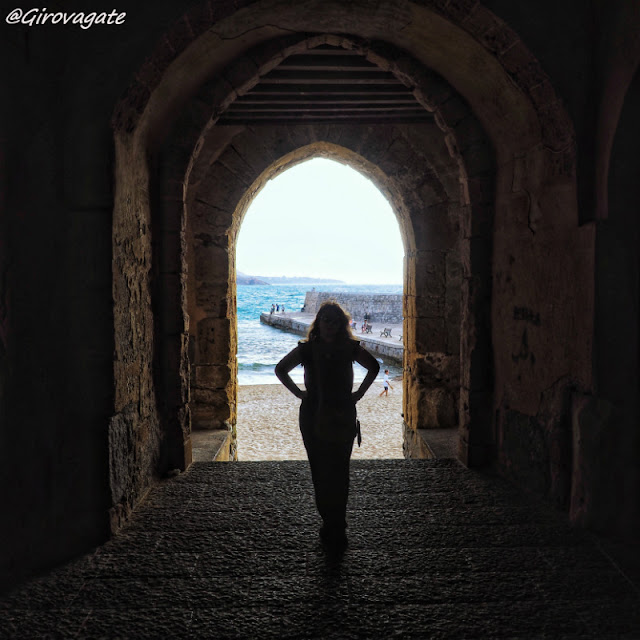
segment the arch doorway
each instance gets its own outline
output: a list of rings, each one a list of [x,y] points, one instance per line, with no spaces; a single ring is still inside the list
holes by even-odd
[[[387,397],[379,398],[381,383],[376,383],[357,407],[365,432],[363,446],[354,450],[354,458],[402,458],[402,306],[404,246],[396,218],[389,203],[371,181],[352,168],[332,159],[314,157],[291,167],[265,186],[248,208],[236,241],[238,344],[238,402],[237,435],[239,460],[307,459],[298,429],[298,403],[280,384],[274,373],[274,365],[304,336],[321,299],[334,298],[348,310],[357,325],[354,334],[391,372],[392,390]],[[361,330],[364,314],[375,312],[374,332],[365,335]],[[356,363],[354,368],[356,386],[363,380],[366,371]],[[291,373],[296,383],[303,385],[303,369],[299,366]],[[378,338],[385,325],[392,326],[392,338]],[[194,448],[194,461],[199,459],[199,449]]]
[[[190,406],[195,430],[226,429],[233,434],[236,430],[237,414],[235,307],[212,305],[208,297],[198,299],[198,292],[220,287],[220,299],[235,300],[235,280],[234,243],[248,204],[265,183],[297,163],[314,156],[331,157],[352,166],[371,179],[387,198],[396,214],[405,249],[404,306],[405,373],[403,386],[404,450],[410,457],[431,455],[420,436],[426,429],[441,428],[455,429],[459,424],[461,374],[460,337],[464,299],[463,252],[469,249],[461,231],[471,208],[464,202],[458,160],[451,153],[435,121],[417,123],[375,125],[350,123],[347,141],[344,124],[325,124],[320,132],[306,125],[283,124],[264,127],[242,127],[225,139],[225,149],[208,150],[205,142],[191,177],[193,181],[186,201],[188,282],[187,298],[192,354],[192,401]],[[219,202],[229,200],[228,213],[220,214]],[[274,136],[281,157],[272,159]],[[237,195],[230,195],[229,188],[236,180]],[[251,164],[265,168],[258,174]],[[216,226],[211,225],[211,216],[216,215]],[[207,168],[200,174],[199,162]],[[486,285],[480,276],[474,282]],[[232,437],[231,456],[235,455]]]

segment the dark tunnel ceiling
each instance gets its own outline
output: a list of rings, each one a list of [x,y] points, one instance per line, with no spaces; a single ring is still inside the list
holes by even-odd
[[[433,116],[417,102],[411,90],[390,73],[381,69],[356,52],[329,46],[323,46],[286,58],[280,65],[260,79],[259,83],[244,95],[239,97],[220,117],[217,124],[298,124],[302,122],[315,123],[411,123],[431,121]]]

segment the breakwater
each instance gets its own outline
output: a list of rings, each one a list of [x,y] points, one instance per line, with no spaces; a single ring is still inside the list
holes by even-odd
[[[371,334],[361,334],[356,332],[356,336],[363,344],[368,351],[388,361],[402,365],[404,349],[402,338],[402,324],[386,322],[375,328]],[[308,329],[315,317],[315,313],[308,313],[262,313],[259,318],[262,323],[303,336],[307,334]],[[388,337],[379,337],[384,328],[389,328],[392,334]]]
[[[365,314],[369,314],[369,320],[373,323],[383,323],[389,325],[402,324],[403,314],[403,296],[390,294],[343,293],[333,292],[307,291],[305,298],[304,313],[315,315],[322,303],[328,300],[334,301],[341,305],[351,316],[354,320],[363,321]]]

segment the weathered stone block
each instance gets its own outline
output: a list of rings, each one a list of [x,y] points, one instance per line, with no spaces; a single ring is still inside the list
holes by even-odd
[[[117,504],[124,500],[135,470],[135,452],[133,444],[135,441],[136,417],[131,410],[112,417],[109,423],[108,433],[110,457],[110,479],[109,477],[112,504]]]
[[[444,296],[446,287],[445,253],[440,251],[422,251],[417,254],[415,264],[415,277],[416,291],[415,295],[430,296],[436,298]]]
[[[231,373],[230,368],[226,365],[195,365],[194,368],[195,377],[194,382],[195,386],[208,389],[224,389],[231,379]]]
[[[440,104],[438,110],[439,114],[450,128],[455,128],[458,123],[469,115],[470,111],[469,106],[456,94],[452,95],[445,101]]]
[[[451,356],[444,353],[428,353],[423,357],[417,358],[414,363],[414,372],[421,385],[427,388],[438,388],[442,387],[447,388],[453,391],[459,386],[459,379],[460,367],[459,358],[455,356]]]
[[[423,403],[420,422],[422,428],[447,428],[457,426],[457,416],[456,397],[452,392],[444,388],[433,388],[425,391],[423,395]]]
[[[296,137],[291,138],[296,147],[308,144],[308,140],[316,138],[338,145],[356,153],[359,153],[363,141],[366,135],[366,128],[362,125],[352,125],[348,127],[338,126],[330,126],[327,131],[323,139],[313,133],[313,137],[307,136],[306,141],[297,142]],[[302,134],[301,127],[296,127],[294,132],[298,134]]]
[[[221,283],[228,282],[229,278],[229,255],[227,249],[217,246],[197,246],[194,250],[194,256],[195,278],[198,280],[203,280],[210,283]]]
[[[518,35],[510,28],[506,24],[501,23],[496,20],[496,24],[485,31],[479,39],[487,49],[501,55],[515,44],[518,39]]]
[[[539,63],[532,58],[531,55],[523,43],[519,41],[507,50],[502,53],[499,57],[503,65],[513,76],[520,87],[525,90],[538,85],[548,78]]]
[[[242,184],[248,187],[257,179],[258,175],[255,171],[244,159],[233,146],[229,146],[219,158],[218,162],[236,176]]]
[[[190,223],[194,233],[208,233],[219,237],[223,235],[232,223],[233,213],[219,208],[198,200],[195,200],[188,208],[188,215],[190,218]]]
[[[463,279],[463,268],[459,252],[455,251],[448,251],[445,256],[445,277],[447,294],[453,289],[458,291],[457,292],[459,298],[459,288]]]
[[[192,390],[192,402],[194,406],[205,405],[219,408],[228,405],[228,401],[227,392],[223,389],[215,389],[217,390],[196,388]]]
[[[199,284],[196,290],[196,304],[207,312],[217,317],[226,317],[229,313],[231,302],[229,298],[229,283],[228,282],[210,283],[207,282]]]
[[[447,388],[442,382],[433,380],[429,387],[421,380],[410,374],[407,381],[407,399],[405,405],[405,422],[413,429],[445,428],[457,425],[457,389],[452,390]]]
[[[424,317],[439,318],[444,317],[445,307],[443,295],[426,295],[424,296],[406,296],[405,317],[420,318]]]
[[[402,175],[406,174],[406,170],[407,166],[411,166],[415,161],[415,157],[409,144],[401,137],[396,136],[388,147],[386,153],[378,159],[378,164],[383,171],[389,176]]]
[[[427,179],[418,187],[414,191],[423,209],[427,208],[438,203],[447,202],[449,199],[448,195],[438,176],[432,171],[425,174]]]
[[[444,10],[447,15],[457,22],[462,22],[468,19],[472,11],[478,3],[478,0],[449,0]]]
[[[404,421],[403,426],[403,453],[405,458],[410,459],[430,459],[434,457],[425,440],[420,435],[420,430],[411,428]]]
[[[221,210],[233,212],[246,191],[246,186],[232,173],[226,168],[217,162],[212,168],[207,180],[200,187],[196,193],[196,198]]]
[[[422,67],[422,69],[414,71],[416,91],[421,94],[432,108],[438,109],[440,105],[450,98],[453,93],[452,88],[442,76],[429,69]]]
[[[382,70],[389,71],[391,67],[391,64],[397,55],[397,49],[380,42],[374,42],[367,50],[365,56],[368,61],[371,62],[377,66]]]
[[[535,106],[539,109],[543,109],[556,102],[557,96],[551,82],[547,79],[539,84],[530,88],[530,96]]]
[[[450,85],[439,75],[433,72],[423,69],[419,77],[414,94],[421,103],[428,105],[428,110],[437,112],[439,105],[446,101],[452,95],[453,91]]]
[[[577,393],[572,396],[571,411],[573,442],[573,457],[570,508],[570,516],[573,521],[583,526],[589,526],[606,529],[614,511],[611,499],[613,481],[606,461],[615,456],[620,437],[621,425],[624,419],[619,408],[603,399]]]
[[[459,232],[458,221],[449,219],[448,212],[448,203],[443,202],[428,207],[418,215],[413,215],[414,230],[417,248],[422,251],[444,251],[454,247],[458,239]]]
[[[260,145],[256,143],[255,137],[251,136],[239,135],[232,140],[232,146],[245,163],[251,167],[255,175],[258,176],[268,168],[272,163],[274,159],[270,151],[266,150]]]
[[[216,318],[206,318],[197,323],[197,364],[225,364],[229,359],[229,347],[232,334],[230,320],[225,318],[220,319]]]
[[[573,127],[571,119],[561,102],[557,101],[546,108],[539,110],[539,116],[542,124],[544,144],[552,150],[559,151],[569,148],[573,138]]]
[[[462,291],[462,266],[458,260],[458,256],[452,255],[452,265],[447,261],[447,277],[444,310],[444,314],[447,330],[447,352],[453,354],[460,354],[460,347]]]
[[[446,333],[445,322],[443,318],[421,318],[418,320],[413,318],[407,318],[405,322],[407,332],[405,344],[416,351],[422,353],[434,351],[444,352],[446,348]]]
[[[360,154],[372,163],[377,164],[384,155],[391,141],[387,127],[377,127],[371,126],[369,127],[363,127],[363,140],[360,146]],[[383,135],[379,135],[382,131]]]
[[[261,149],[261,153],[266,157],[271,157],[270,164],[295,150],[291,143],[289,135],[289,128],[285,126],[274,126],[262,129],[259,142],[253,136],[253,144],[259,143]]]
[[[211,405],[193,403],[191,407],[193,430],[226,429],[227,427],[226,423],[229,419],[230,413],[228,405],[219,407],[215,407]]]

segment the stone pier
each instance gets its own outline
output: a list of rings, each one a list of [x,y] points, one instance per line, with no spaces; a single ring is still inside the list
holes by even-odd
[[[372,333],[364,334],[360,332],[361,323],[358,323],[358,329],[353,333],[361,341],[367,350],[389,361],[402,365],[404,350],[402,335],[403,328],[401,320],[400,323],[378,323],[373,325]],[[305,336],[315,317],[315,313],[297,313],[263,313],[259,316],[261,322],[283,330]],[[385,328],[390,330],[391,334],[388,338],[380,335]]]

